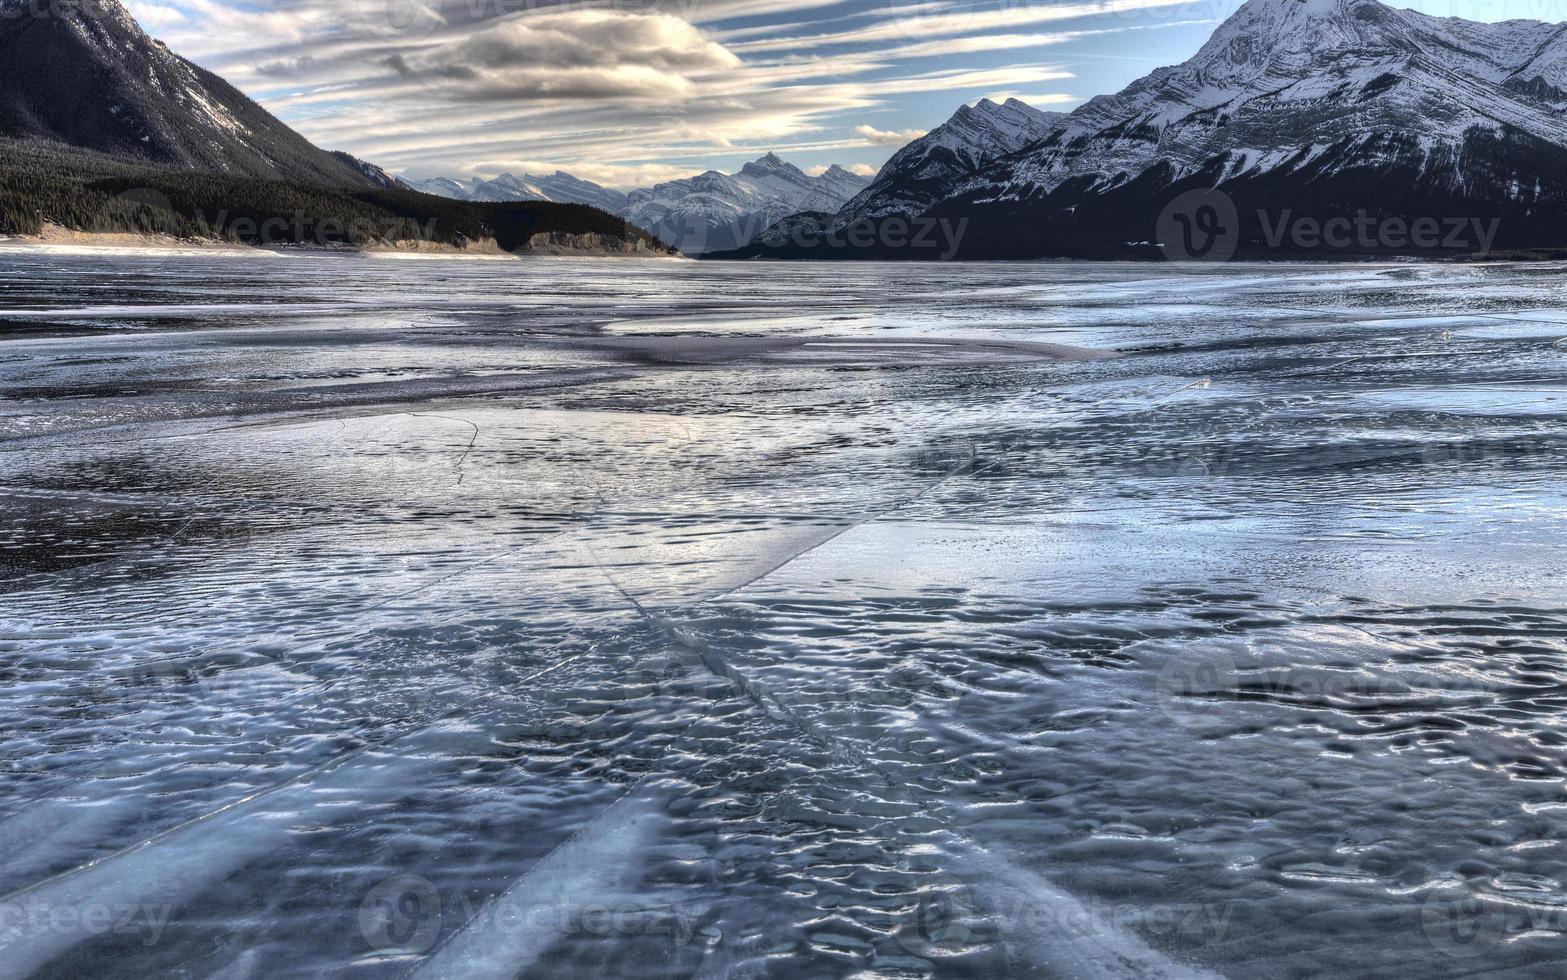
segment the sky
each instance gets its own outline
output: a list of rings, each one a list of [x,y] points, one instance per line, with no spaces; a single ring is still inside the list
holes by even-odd
[[[321,146],[347,151],[409,177],[568,173],[622,189],[717,169],[730,172],[770,150],[812,173],[837,163],[870,175],[900,146],[946,120],[961,104],[1014,97],[1042,109],[1068,111],[1097,94],[1113,92],[1154,69],[1189,58],[1242,0],[131,0],[127,4],[152,36],[224,77]],[[1567,20],[1567,0],[1394,0],[1393,5],[1475,20]]]

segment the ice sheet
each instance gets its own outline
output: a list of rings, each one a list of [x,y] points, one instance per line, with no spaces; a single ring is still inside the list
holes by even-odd
[[[1119,265],[808,265],[570,260],[518,264],[5,252],[0,262],[0,845],[0,972],[6,975],[795,977],[1272,976],[1559,976],[1566,965],[1567,673],[1567,310],[1555,265],[1240,266],[1198,272]]]

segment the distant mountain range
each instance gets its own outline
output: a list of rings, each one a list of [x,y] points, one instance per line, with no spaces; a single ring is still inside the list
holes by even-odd
[[[730,256],[893,257],[916,254],[871,233],[893,219],[939,221],[964,231],[954,254],[969,258],[1186,256],[1176,233],[1197,221],[1230,237],[1228,248],[1242,255],[1472,251],[1488,247],[1540,247],[1567,244],[1567,26],[1520,20],[1486,24],[1397,10],[1372,0],[1251,0],[1226,21],[1192,60],[1148,74],[1116,95],[1095,98],[1070,114],[1040,112],[1018,102],[963,107],[950,121],[898,152],[867,188],[824,222],[829,248],[778,232]],[[1416,223],[1441,228],[1439,244],[1409,234]],[[1330,223],[1355,230],[1326,241],[1320,231]],[[832,239],[860,225],[860,246]],[[1182,201],[1198,201],[1201,214],[1181,214]]]
[[[807,211],[838,211],[869,184],[869,180],[836,165],[814,178],[770,152],[732,175],[713,171],[624,193],[558,171],[549,177],[503,174],[491,180],[442,177],[408,181],[409,185],[424,192],[466,201],[549,201],[588,204],[617,215],[649,231],[669,245],[689,254],[734,248],[747,244],[760,232],[789,215]]]
[[[551,201],[592,205],[614,214],[625,207],[627,195],[557,170],[553,175],[543,177],[526,174],[519,177],[506,172],[491,180],[475,177],[466,180],[450,177],[438,177],[427,179],[404,179],[407,185],[416,190],[458,200],[488,202],[527,201]]]

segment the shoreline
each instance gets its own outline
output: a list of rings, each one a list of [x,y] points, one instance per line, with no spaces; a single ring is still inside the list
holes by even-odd
[[[578,258],[679,260],[724,265],[809,263],[814,264],[919,264],[923,261],[858,256],[836,260],[789,256],[752,256],[744,258],[710,258],[704,254],[551,246],[533,250],[505,251],[492,238],[463,249],[436,242],[401,242],[364,246],[282,245],[258,246],[213,239],[182,239],[164,235],[84,232],[52,226],[42,236],[0,235],[0,257],[9,252],[44,255],[163,256],[227,258],[280,258],[318,256],[327,258],[396,261],[431,261],[523,262],[532,260]],[[1465,258],[1416,256],[1306,256],[1236,257],[1225,263],[1184,263],[1139,258],[1093,259],[1055,256],[1026,259],[954,259],[937,265],[1122,264],[1196,273],[1237,266],[1311,265],[1367,267],[1429,265],[1541,264],[1565,261],[1556,255],[1501,253],[1480,257]]]
[[[602,258],[691,259],[677,253],[589,248],[554,247],[546,249],[509,252],[490,240],[465,249],[433,242],[399,242],[364,247],[309,245],[258,246],[212,239],[180,239],[171,236],[84,232],[56,228],[36,236],[0,235],[0,253],[76,255],[149,255],[226,258],[282,257],[311,256],[389,260],[444,260],[502,262],[520,262],[543,258]]]
[[[7,251],[70,255],[113,254],[141,254],[149,251],[194,256],[233,257],[252,257],[267,251],[240,244],[198,239],[180,239],[172,236],[82,232],[50,226],[43,234],[35,236],[0,235],[0,253]]]

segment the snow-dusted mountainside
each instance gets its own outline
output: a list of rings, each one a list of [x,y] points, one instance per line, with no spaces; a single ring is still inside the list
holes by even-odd
[[[836,220],[840,225],[861,219],[874,219],[893,214],[916,215],[948,196],[964,178],[1001,156],[1015,152],[1050,133],[1066,118],[1063,114],[1043,112],[1013,98],[999,105],[985,98],[973,106],[963,105],[949,121],[904,147],[887,162],[870,185],[864,188],[841,209]]]
[[[387,189],[411,189],[407,183],[378,165],[360,159],[342,151],[332,151],[332,156],[356,170],[374,186]]]
[[[0,138],[51,142],[180,169],[335,186],[385,186],[382,179],[357,161],[317,148],[222,79],[176,55],[144,33],[118,0],[40,5],[33,0],[0,0]]]
[[[1250,0],[1185,64],[1156,71],[1115,95],[1096,98],[1060,121],[1040,146],[996,165],[951,189],[977,200],[1024,199],[1051,191],[1070,180],[1092,180],[1101,191],[1128,181],[1157,164],[1167,164],[1174,179],[1193,174],[1225,156],[1225,178],[1321,163],[1340,170],[1391,156],[1418,163],[1423,171],[1453,170],[1464,145],[1477,132],[1500,138],[1507,130],[1560,146],[1567,145],[1567,34],[1564,27],[1528,21],[1483,24],[1389,8],[1373,0]]]
[[[574,176],[561,170],[549,176],[528,178],[548,200],[563,203],[586,204],[612,214],[619,214],[626,206],[627,196],[621,192]]]
[[[833,202],[826,210],[834,212],[869,186],[870,178],[855,173],[835,163],[816,179],[818,193],[823,203]]]
[[[1259,240],[1260,210],[1327,216],[1359,214],[1501,219],[1501,239],[1539,244],[1567,212],[1567,26],[1520,20],[1489,25],[1398,10],[1372,0],[1249,0],[1185,64],[1157,70],[1116,94],[1096,98],[1069,114],[1036,113],[1019,104],[965,108],[952,121],[899,152],[868,189],[838,213],[834,224],[920,214],[971,220],[963,254],[973,257],[1113,253],[1124,244],[1153,240],[1158,215],[1181,190],[1220,187],[1235,200],[1248,241]],[[996,125],[1001,110],[1011,108],[1014,126]]]
[[[424,179],[417,179],[404,177],[403,182],[412,189],[424,193],[456,200],[469,200],[470,189],[471,185],[450,177],[439,177]]]
[[[549,200],[548,196],[528,177],[519,178],[509,173],[505,173],[490,181],[476,179],[471,182],[467,196],[467,200],[493,203],[513,201],[542,201]]]

